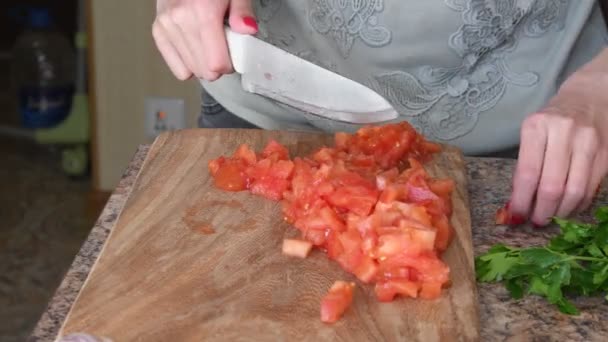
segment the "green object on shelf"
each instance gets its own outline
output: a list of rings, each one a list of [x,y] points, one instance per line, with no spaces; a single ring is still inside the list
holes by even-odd
[[[62,167],[65,173],[74,176],[80,176],[85,174],[87,169],[88,161],[88,154],[86,146],[87,145],[81,144],[72,147],[66,148],[62,151]]]
[[[90,138],[89,125],[88,97],[83,94],[75,94],[73,100],[71,112],[65,120],[57,126],[47,129],[39,129],[35,131],[34,136],[37,141],[44,144],[71,144],[88,143]]]

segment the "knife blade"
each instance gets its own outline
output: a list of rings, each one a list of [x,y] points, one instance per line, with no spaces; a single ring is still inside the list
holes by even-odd
[[[250,35],[240,34],[226,27],[225,31],[232,63],[235,71],[241,75],[241,86],[246,91],[261,95],[304,111],[334,120],[352,123],[363,124],[377,123],[394,119],[398,117],[398,113],[387,100],[371,89],[363,85],[301,58]]]

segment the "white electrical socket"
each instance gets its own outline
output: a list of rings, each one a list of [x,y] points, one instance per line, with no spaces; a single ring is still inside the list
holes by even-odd
[[[149,138],[154,138],[164,131],[169,131],[183,129],[186,127],[185,109],[185,102],[183,99],[175,98],[151,97],[147,97],[145,101],[145,127],[146,133]]]

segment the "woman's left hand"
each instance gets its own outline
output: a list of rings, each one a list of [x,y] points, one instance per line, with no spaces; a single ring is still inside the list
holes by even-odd
[[[565,217],[589,207],[600,185],[608,170],[608,70],[602,72],[595,69],[591,65],[576,72],[565,82],[554,97],[544,109],[529,116],[522,124],[519,156],[513,180],[513,190],[509,206],[513,222],[522,223],[529,219],[535,226],[543,226],[549,223],[554,216]]]

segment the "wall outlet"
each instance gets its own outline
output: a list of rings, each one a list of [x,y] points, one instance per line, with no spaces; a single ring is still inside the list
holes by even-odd
[[[164,131],[169,131],[183,129],[186,127],[185,109],[185,100],[177,98],[148,97],[145,101],[145,117],[146,115],[145,125],[146,135],[150,138],[154,138]]]

